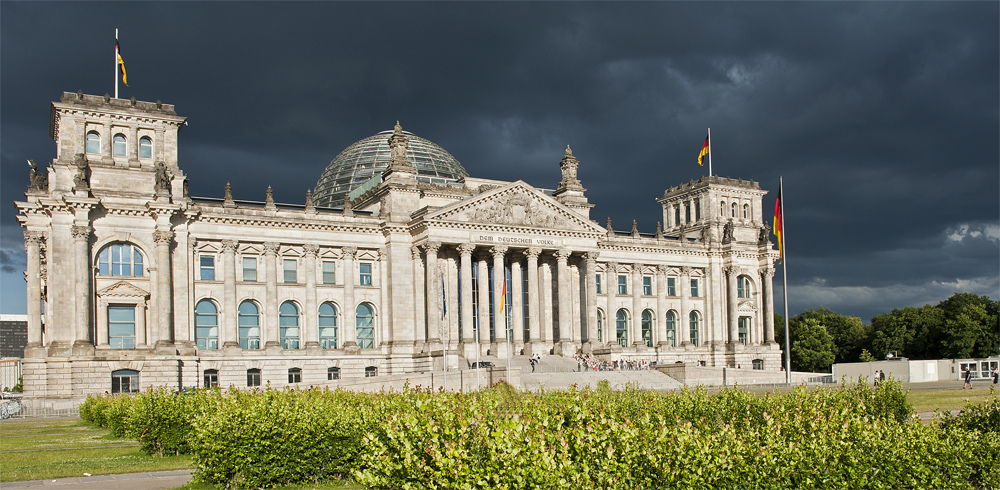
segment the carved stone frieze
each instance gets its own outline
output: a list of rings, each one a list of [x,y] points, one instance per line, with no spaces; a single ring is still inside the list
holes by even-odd
[[[89,239],[92,229],[90,226],[80,226],[74,225],[71,229],[71,233],[74,239],[80,240],[84,240]]]
[[[153,237],[154,241],[158,244],[163,243],[170,244],[174,237],[174,232],[169,230],[158,230],[153,232]]]
[[[315,244],[306,244],[302,247],[307,256],[311,256],[315,257],[319,250],[319,245]]]
[[[280,243],[271,241],[272,242],[264,242],[263,248],[265,255],[276,255],[280,247]]]
[[[225,239],[221,241],[222,250],[227,253],[235,253],[237,246],[237,241],[229,239]]]

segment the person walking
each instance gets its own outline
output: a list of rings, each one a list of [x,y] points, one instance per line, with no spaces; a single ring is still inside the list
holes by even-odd
[[[972,388],[972,382],[971,384],[972,375],[969,369],[967,367],[963,375],[964,382],[962,390],[963,389],[964,390],[966,386],[971,390]]]
[[[1000,385],[1000,371],[994,369],[993,374],[993,384],[995,388],[999,383]]]

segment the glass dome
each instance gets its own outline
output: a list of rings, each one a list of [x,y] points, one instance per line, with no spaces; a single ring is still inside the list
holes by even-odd
[[[356,142],[339,153],[323,171],[316,185],[313,196],[315,205],[329,207],[342,205],[345,197],[352,190],[359,187],[376,175],[380,175],[387,169],[391,156],[388,140],[394,131],[387,130]],[[468,176],[467,172],[457,160],[447,151],[433,142],[403,130],[408,139],[407,160],[416,168],[418,181],[439,184],[451,183]]]

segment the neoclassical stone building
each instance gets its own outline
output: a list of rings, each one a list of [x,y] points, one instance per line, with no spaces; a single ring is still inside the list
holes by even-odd
[[[185,122],[172,105],[67,93],[51,105],[51,131],[58,153],[45,172],[33,166],[25,201],[17,202],[27,251],[28,339],[24,362],[24,384],[27,397],[76,399],[89,393],[126,392],[156,386],[323,384],[334,379],[422,372],[443,367],[464,368],[478,355],[507,357],[506,330],[510,328],[512,355],[572,356],[579,351],[608,359],[639,359],[779,370],[782,354],[773,337],[772,250],[762,208],[763,191],[756,182],[710,176],[667,189],[659,199],[664,223],[654,234],[615,231],[590,219],[591,206],[577,175],[578,162],[568,146],[559,165],[563,176],[555,189],[470,177],[456,159],[435,144],[396,128],[354,144],[330,163],[304,204],[275,204],[268,189],[266,202],[233,201],[227,184],[224,198],[192,198],[177,157],[178,136]]]

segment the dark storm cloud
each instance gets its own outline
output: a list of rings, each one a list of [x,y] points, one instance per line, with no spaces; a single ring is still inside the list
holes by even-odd
[[[567,143],[581,162],[580,175],[600,224],[609,216],[617,229],[627,230],[635,218],[641,231],[652,232],[663,216],[655,200],[668,187],[706,174],[694,162],[708,126],[713,130],[713,168],[716,174],[756,180],[767,190],[776,191],[778,175],[785,178],[791,312],[822,305],[864,317],[894,307],[935,302],[960,289],[1000,297],[997,226],[1000,172],[997,2],[539,3],[489,2],[263,3],[5,3],[0,4],[2,198],[8,203],[23,196],[28,157],[44,163],[55,155],[47,132],[49,103],[64,90],[100,94],[112,91],[111,33],[118,26],[132,87],[122,89],[122,96],[173,103],[191,124],[181,132],[180,158],[194,194],[219,197],[228,180],[237,198],[262,200],[267,184],[274,187],[276,200],[301,203],[323,168],[339,150],[400,120],[404,128],[446,147],[476,177],[524,180],[543,189],[558,185],[558,164]],[[2,207],[0,244],[7,250],[23,244],[12,205]],[[766,196],[761,214],[769,223],[774,192]]]

